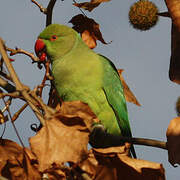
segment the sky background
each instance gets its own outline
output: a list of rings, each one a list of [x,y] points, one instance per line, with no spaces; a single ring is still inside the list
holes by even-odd
[[[159,140],[166,141],[166,130],[171,119],[176,117],[175,104],[179,94],[179,86],[169,80],[168,73],[170,59],[171,35],[171,19],[160,17],[157,25],[149,31],[143,32],[133,29],[128,20],[128,12],[130,7],[136,0],[114,0],[102,4],[91,13],[85,12],[88,17],[94,18],[96,22],[100,24],[100,29],[106,42],[112,41],[112,44],[105,45],[98,42],[95,51],[104,55],[113,61],[117,68],[121,68],[125,70],[123,74],[125,79],[129,86],[136,96],[142,106],[140,107],[128,103],[129,118],[134,137],[152,138]],[[34,4],[31,3],[31,0],[7,0],[0,3],[0,35],[5,41],[7,46],[13,48],[17,46],[31,52],[34,52],[34,44],[38,34],[45,28],[45,17]],[[31,63],[31,59],[23,55],[14,55],[15,62],[13,62],[14,67],[21,81],[25,84],[33,88],[40,84],[44,75],[43,70],[39,70],[36,65]],[[167,151],[155,148],[140,146],[135,146],[138,158],[162,163],[166,171],[166,176],[167,180],[176,180],[180,178],[180,167],[173,168],[168,161]],[[72,0],[57,0],[53,16],[53,22],[73,26],[67,22],[74,16],[81,13],[77,7],[72,6]],[[25,145],[28,146],[28,137],[35,135],[30,129],[31,123],[38,123],[38,120],[28,107],[15,123],[19,133]],[[8,122],[4,137],[19,142],[11,124]],[[18,100],[14,100],[11,108],[12,114],[18,110],[24,103]],[[152,0],[157,6],[161,12],[167,10],[163,0]],[[38,2],[46,7],[48,0],[39,0]],[[48,91],[44,91],[44,97],[48,96]],[[3,130],[3,126],[0,126],[0,134]],[[2,107],[2,101],[0,101]]]

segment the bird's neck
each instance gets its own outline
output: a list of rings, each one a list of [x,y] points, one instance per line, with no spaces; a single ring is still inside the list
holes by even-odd
[[[79,56],[84,52],[87,52],[88,49],[88,51],[90,50],[88,46],[84,43],[79,34],[78,33],[75,37],[75,39],[73,44],[70,49],[67,50],[65,54],[64,52],[64,54],[53,59],[52,64],[54,66],[60,62],[61,61],[62,63],[63,59],[65,59],[73,54],[73,55],[78,57]],[[71,40],[70,41],[71,43]],[[72,60],[73,62],[73,59]]]

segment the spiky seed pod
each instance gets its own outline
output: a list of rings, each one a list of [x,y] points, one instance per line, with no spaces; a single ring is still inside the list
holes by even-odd
[[[157,22],[158,21],[158,17],[157,12],[158,14],[158,9],[155,4],[150,1],[146,0],[139,0],[139,1],[135,3],[130,7],[129,16],[130,23],[132,24],[134,28],[142,30],[147,30],[154,26]]]

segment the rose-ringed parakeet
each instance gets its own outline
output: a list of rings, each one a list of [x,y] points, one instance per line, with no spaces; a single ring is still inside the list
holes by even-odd
[[[110,60],[103,56],[96,53],[87,46],[83,41],[80,36],[76,31],[71,28],[64,25],[52,24],[45,28],[39,35],[35,45],[35,51],[40,60],[44,61],[47,55],[49,59],[50,57],[52,68],[51,66],[52,75],[54,78],[53,82],[57,91],[59,96],[65,101],[75,101],[79,100],[85,103],[87,103],[92,110],[96,115],[100,121],[104,128],[109,134],[116,135],[131,137],[131,133],[127,110],[123,89],[118,73],[114,65]],[[131,148],[131,152],[134,157],[136,156],[133,146]]]

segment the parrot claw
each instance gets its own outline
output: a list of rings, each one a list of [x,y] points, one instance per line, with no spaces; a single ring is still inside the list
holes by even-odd
[[[91,132],[96,131],[100,131],[98,130],[103,131],[103,133],[106,131],[103,125],[98,123],[97,123],[95,124],[94,124],[91,130]]]

